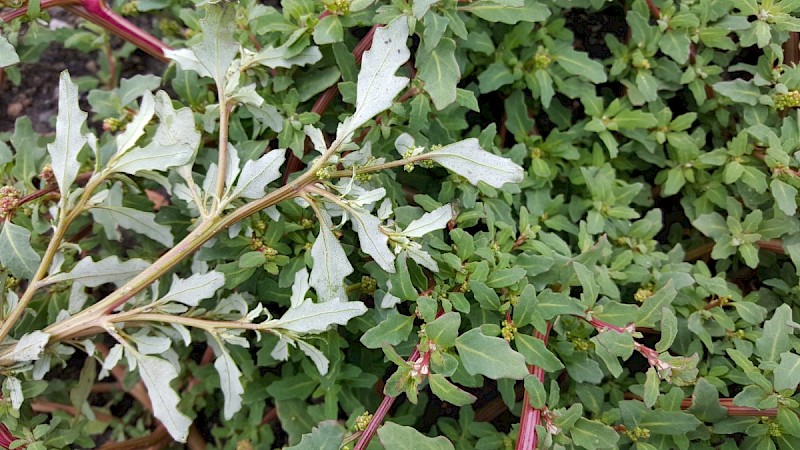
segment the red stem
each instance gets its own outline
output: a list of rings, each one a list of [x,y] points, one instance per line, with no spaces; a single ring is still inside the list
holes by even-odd
[[[40,7],[44,9],[60,6],[72,13],[81,17],[105,29],[126,41],[130,42],[151,55],[165,62],[170,61],[163,53],[171,48],[151,35],[115,13],[103,0],[41,0]],[[0,19],[5,23],[28,13],[27,5],[0,15]]]
[[[541,409],[535,408],[531,406],[528,392],[526,389],[523,399],[523,407],[520,422],[520,429],[516,447],[516,450],[534,450],[538,442],[536,427],[539,424],[541,416]],[[529,372],[537,378],[542,383],[544,382],[545,374],[544,370],[540,367],[533,365],[529,365]],[[536,331],[534,336],[542,341],[546,347],[548,341],[550,332],[552,328],[552,324],[548,322],[545,334]]]
[[[360,438],[354,449],[355,450],[365,450],[379,427],[382,423],[386,415],[389,411],[396,398],[391,396],[385,395],[381,403]],[[407,362],[412,363],[417,360],[420,356],[419,350],[416,347]]]

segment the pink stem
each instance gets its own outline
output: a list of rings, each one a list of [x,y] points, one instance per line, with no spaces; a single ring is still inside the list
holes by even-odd
[[[105,29],[126,41],[130,42],[151,55],[165,62],[170,61],[164,54],[170,47],[115,13],[103,0],[41,0],[40,7],[45,9],[57,6],[61,6],[72,13],[81,17]],[[0,14],[0,20],[6,23],[12,20],[25,15],[28,11],[28,7],[24,6],[5,13]]]
[[[365,450],[379,427],[382,423],[386,415],[389,411],[396,398],[391,396],[385,395],[381,403],[364,431],[360,437],[354,449],[355,450]],[[415,362],[420,356],[419,350],[415,348],[415,349],[407,361],[411,363]]]
[[[143,30],[137,27],[127,20],[118,15],[106,4],[104,0],[80,0],[80,6],[66,6],[65,9],[94,23],[115,34],[122,39],[132,43],[144,51],[157,58],[166,62],[170,60],[163,53],[171,48]]]
[[[534,450],[538,442],[536,427],[539,423],[541,418],[541,410],[531,406],[527,389],[524,394],[522,414],[520,421],[520,429],[516,446],[516,450]],[[529,372],[537,378],[542,383],[544,382],[545,374],[544,370],[540,367],[533,365],[529,365]],[[549,338],[549,334],[552,328],[552,324],[548,322],[546,332],[543,334],[537,331],[534,336],[543,341],[546,347]]]

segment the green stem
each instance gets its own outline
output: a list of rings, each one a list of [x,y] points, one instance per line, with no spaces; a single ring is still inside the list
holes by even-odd
[[[122,313],[110,317],[105,320],[109,323],[130,322],[151,322],[172,323],[205,330],[205,331],[212,332],[217,329],[241,329],[259,331],[265,331],[265,327],[261,324],[255,323],[231,321],[218,321],[178,316],[168,314],[150,313],[138,313],[134,314]]]
[[[385,163],[368,166],[360,168],[355,171],[355,175],[376,172],[386,169],[405,166],[406,164],[428,159],[429,159],[429,155],[425,154],[415,156]],[[330,177],[334,178],[343,177],[352,177],[354,174],[352,170],[338,170],[330,173]]]
[[[101,175],[89,179],[78,202],[70,212],[66,213],[62,210],[53,235],[44,254],[41,262],[23,295],[16,306],[0,326],[0,342],[3,341],[23,315],[38,289],[45,285],[41,282],[46,276],[52,262],[61,245],[72,222],[84,211],[85,207],[93,192],[106,179]],[[62,197],[62,205],[67,203],[66,197]]]
[[[224,95],[223,87],[219,87],[218,91],[220,115],[219,150],[217,176],[215,192],[216,196],[214,204],[218,206],[225,192],[225,185],[228,162],[228,134],[229,118],[231,110]]]
[[[113,310],[129,300],[167,272],[217,234],[237,222],[263,209],[298,195],[304,187],[317,181],[314,173],[326,164],[324,159],[320,159],[310,170],[290,183],[272,192],[261,199],[247,204],[223,217],[215,216],[203,221],[188,235],[174,247],[141,273],[97,303],[64,321],[51,325],[43,331],[51,334],[51,341],[58,341],[95,333],[104,315],[111,314]]]

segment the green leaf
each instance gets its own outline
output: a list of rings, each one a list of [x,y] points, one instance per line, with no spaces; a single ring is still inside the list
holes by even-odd
[[[461,315],[456,312],[449,312],[442,315],[431,322],[424,325],[426,336],[440,346],[447,348],[451,347],[455,344],[455,340],[458,335],[458,331],[461,323]]]
[[[661,333],[661,338],[654,348],[659,352],[664,352],[668,350],[676,338],[678,331],[678,325],[677,318],[672,308],[668,307],[662,307],[661,325],[660,329]]]
[[[728,98],[737,103],[743,103],[751,106],[755,106],[759,103],[759,98],[761,94],[759,88],[751,82],[740,79],[730,81],[718,82],[712,85],[713,89],[720,94]]]
[[[344,36],[342,24],[337,14],[331,14],[321,19],[314,28],[313,35],[314,42],[318,45],[324,45],[342,41]]]
[[[220,378],[220,384],[223,394],[224,399],[223,416],[226,420],[231,420],[236,412],[242,409],[242,396],[244,389],[240,380],[242,374],[228,352],[224,348],[220,348],[214,366]]]
[[[581,297],[585,305],[589,307],[594,304],[598,297],[598,287],[595,281],[594,273],[584,265],[573,261],[572,266],[577,276],[583,290]]]
[[[535,309],[541,316],[545,320],[550,320],[562,314],[569,314],[583,317],[585,308],[579,301],[563,293],[555,293],[548,289],[538,295]]]
[[[474,328],[458,337],[454,343],[461,359],[464,369],[471,375],[479,374],[493,379],[508,378],[522,380],[528,373],[524,357],[511,349],[508,342],[501,338],[484,335],[479,328]]]
[[[719,213],[713,212],[715,213],[704,214],[697,217],[691,224],[705,235],[713,239],[717,239],[730,234],[726,221]]]
[[[607,82],[607,76],[602,64],[597,61],[590,59],[587,53],[575,51],[572,47],[570,43],[560,42],[554,47],[553,54],[555,62],[570,74],[583,77],[597,84]]]
[[[697,418],[690,414],[679,411],[668,411],[660,409],[646,412],[641,418],[638,424],[639,427],[649,429],[652,434],[679,435],[689,433],[695,430],[701,423]]]
[[[782,212],[788,216],[793,216],[797,209],[797,197],[798,191],[796,188],[781,180],[776,178],[771,181],[770,188],[772,194],[778,206]]]
[[[246,68],[258,64],[272,69],[279,68],[290,68],[296,66],[304,66],[316,63],[322,59],[322,54],[318,47],[314,46],[310,46],[304,49],[299,53],[295,55],[289,47],[285,45],[278,47],[266,46],[256,54],[247,52],[243,55],[242,68]],[[290,54],[294,56],[287,56]]]
[[[646,373],[646,380],[644,386],[644,403],[649,408],[654,406],[660,393],[660,380],[657,372],[654,367],[649,367]]]
[[[395,312],[389,314],[389,316],[374,327],[369,329],[361,336],[360,341],[365,347],[374,349],[383,347],[384,343],[391,345],[397,345],[407,339],[411,331],[413,324],[413,316],[406,316]]]
[[[517,6],[518,5],[510,6],[508,1],[477,0],[459,8],[459,9],[467,11],[489,22],[499,22],[509,24],[515,24],[521,21],[530,22],[541,22],[547,19],[551,13],[547,6],[535,0],[525,0],[524,4]]]
[[[478,399],[475,396],[462,390],[447,380],[445,376],[438,374],[431,374],[428,379],[432,392],[440,399],[456,406],[462,406],[473,403]]]
[[[716,388],[704,378],[699,378],[692,394],[692,405],[687,411],[695,416],[699,419],[705,422],[715,422],[725,418],[728,414],[728,410],[719,403],[719,394]]]
[[[381,443],[386,450],[454,450],[453,444],[445,437],[441,436],[434,438],[428,437],[413,428],[396,424],[392,422],[387,422],[378,429],[377,433]]]
[[[570,430],[570,434],[574,443],[579,446],[591,450],[595,449],[614,448],[620,436],[610,427],[600,422],[580,417]]]
[[[477,138],[469,138],[443,147],[425,154],[426,158],[435,161],[453,172],[466,178],[471,184],[476,185],[482,181],[496,188],[500,188],[507,183],[520,183],[524,176],[524,169],[510,160],[490,153],[482,149]]]
[[[657,126],[657,120],[652,114],[637,110],[624,110],[612,118],[612,123],[616,125],[618,129],[626,129],[649,128]],[[609,124],[609,129],[614,129],[610,126]]]
[[[319,233],[311,249],[311,254],[314,264],[311,271],[309,284],[314,288],[321,302],[346,300],[347,296],[344,290],[344,278],[354,271],[341,245],[325,223],[321,223]]]
[[[72,82],[69,73],[65,70],[60,74],[55,140],[46,147],[51,158],[53,171],[62,194],[62,200],[66,201],[70,187],[77,176],[80,165],[78,158],[79,152],[87,142],[87,137],[82,134],[82,128],[86,121],[88,114],[82,111],[79,106],[80,96],[77,85]]]
[[[480,93],[486,93],[496,91],[501,87],[515,82],[515,78],[508,66],[502,62],[497,62],[490,64],[478,77]]]
[[[686,31],[672,30],[668,30],[661,38],[659,41],[659,47],[662,52],[673,59],[680,64],[684,64],[688,61],[691,43],[691,41]]]
[[[777,362],[781,353],[792,350],[792,343],[790,337],[793,333],[793,328],[789,325],[792,320],[792,314],[791,307],[786,304],[782,304],[775,311],[772,317],[764,323],[762,335],[756,341],[756,348],[763,361],[773,361]]]
[[[527,272],[524,268],[514,267],[513,268],[503,269],[498,269],[491,272],[490,273],[485,284],[491,288],[497,289],[510,286],[524,278]]]
[[[450,221],[454,219],[454,212],[451,205],[447,204],[432,211],[424,214],[418,219],[413,220],[403,229],[402,233],[408,237],[421,237],[433,231],[444,229]]]
[[[2,231],[0,231],[0,263],[16,277],[20,279],[32,279],[41,262],[41,257],[33,249],[30,243],[31,234],[30,231],[7,220],[3,225]]]
[[[375,32],[370,50],[365,52],[363,56],[361,70],[358,76],[355,113],[343,122],[337,131],[336,142],[343,142],[351,138],[354,131],[376,115],[392,106],[395,97],[405,88],[409,81],[407,77],[399,77],[394,74],[411,56],[406,44],[409,34],[408,22],[406,16],[401,16],[384,27],[378,28]]]
[[[180,398],[176,392],[169,384],[178,377],[178,372],[171,363],[158,357],[143,355],[137,352],[132,352],[136,360],[141,378],[147,388],[148,395],[152,404],[153,415],[165,426],[172,438],[179,442],[186,442],[192,420],[178,409]]]
[[[421,53],[416,59],[419,71],[418,76],[425,83],[424,87],[430,96],[437,110],[442,110],[456,100],[456,88],[461,75],[455,55],[456,44],[452,39],[442,38],[437,45],[428,52]]]
[[[781,361],[777,368],[774,371],[774,386],[776,391],[790,389],[794,391],[800,383],[800,356],[789,351],[781,353]]]
[[[541,339],[521,333],[516,335],[514,341],[518,352],[524,355],[525,359],[528,364],[537,366],[548,372],[554,372],[564,368],[562,363],[545,345]]]
[[[520,90],[516,90],[504,101],[507,119],[505,123],[508,130],[520,138],[528,136],[534,125],[534,121],[529,117],[528,108],[525,102],[525,94]]]
[[[677,296],[677,292],[673,285],[673,280],[670,279],[663,287],[644,301],[638,312],[635,322],[637,326],[647,327],[651,327],[655,326],[657,322],[661,320],[661,313],[663,308],[668,307]]]
[[[545,407],[547,398],[547,394],[544,386],[540,380],[535,376],[529,375],[524,378],[524,387],[529,396],[530,405],[534,408],[541,409]]]
[[[313,428],[310,433],[303,434],[299,444],[287,448],[286,450],[339,450],[342,445],[344,438],[345,431],[339,423],[333,420],[328,420],[319,423],[317,427]]]

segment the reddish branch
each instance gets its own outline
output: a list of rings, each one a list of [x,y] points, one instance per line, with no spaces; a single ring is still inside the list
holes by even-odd
[[[95,24],[116,35],[125,41],[130,42],[151,55],[163,61],[168,61],[164,53],[171,48],[145,31],[137,27],[124,18],[118,15],[102,0],[41,0],[40,7],[44,9],[60,6],[72,13],[81,17]],[[0,14],[0,20],[6,23],[16,18],[26,15],[28,11],[28,6],[23,7]]]
[[[388,395],[384,395],[384,398],[369,423],[367,427],[362,434],[354,449],[355,450],[365,450],[393,404],[396,398]],[[420,358],[420,351],[416,348],[406,362],[412,363],[412,364]]]
[[[529,395],[526,389],[523,399],[523,404],[520,422],[520,429],[516,446],[516,450],[532,450],[536,448],[538,441],[536,427],[539,424],[542,410],[531,406]],[[544,381],[545,373],[542,368],[534,365],[529,365],[529,373],[536,377],[542,384]],[[545,334],[536,331],[534,336],[542,341],[546,347],[548,342],[549,334],[552,328],[552,324],[548,322]]]

